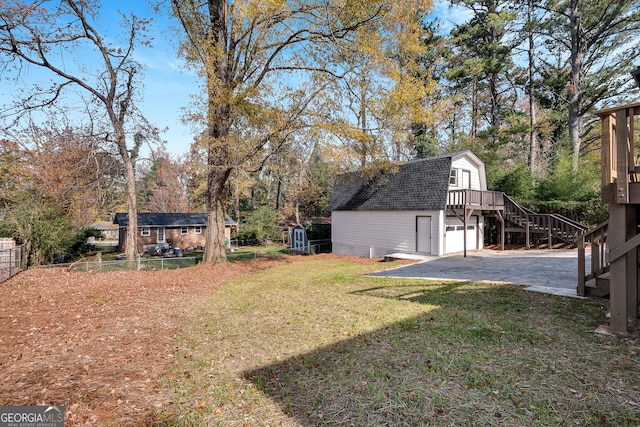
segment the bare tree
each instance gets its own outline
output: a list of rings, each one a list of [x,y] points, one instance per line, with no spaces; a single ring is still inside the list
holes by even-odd
[[[135,160],[144,137],[142,132],[137,131],[128,145],[128,140],[130,120],[138,113],[134,104],[137,86],[136,78],[142,68],[133,58],[134,47],[144,42],[144,28],[147,22],[135,16],[121,17],[125,32],[119,43],[115,34],[103,35],[97,26],[100,3],[94,0],[42,0],[27,4],[14,0],[0,1],[0,66],[6,75],[20,81],[29,78],[29,73],[35,68],[49,71],[52,82],[51,87],[45,88],[35,85],[22,95],[18,95],[13,106],[5,110],[5,114],[12,114],[17,122],[23,112],[54,107],[71,108],[71,100],[74,95],[73,88],[80,88],[80,93],[85,102],[85,112],[90,112],[95,125],[106,124],[100,131],[105,144],[114,144],[124,165],[127,184],[129,225],[127,231],[126,252],[128,259],[133,259],[137,251],[137,210],[135,170]]]

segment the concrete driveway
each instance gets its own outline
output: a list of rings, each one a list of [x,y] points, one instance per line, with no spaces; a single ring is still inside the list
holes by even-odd
[[[526,290],[576,297],[578,276],[577,269],[577,249],[554,249],[552,250],[507,250],[503,251],[487,250],[468,252],[466,259],[462,254],[455,254],[438,257],[427,257],[421,262],[375,273],[370,276],[382,277],[415,278],[464,281],[508,283],[527,286]],[[587,269],[591,261],[587,257]]]

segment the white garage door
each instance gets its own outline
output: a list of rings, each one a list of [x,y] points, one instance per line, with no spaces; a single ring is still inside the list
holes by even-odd
[[[445,232],[445,253],[462,252],[464,249],[464,225],[458,218],[447,218],[447,224]],[[477,217],[473,216],[468,222],[467,227],[467,250],[478,249],[478,234]]]

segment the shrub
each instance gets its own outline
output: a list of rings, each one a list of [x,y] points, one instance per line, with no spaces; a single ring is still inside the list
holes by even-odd
[[[496,191],[500,191],[505,193],[509,196],[522,203],[533,199],[536,192],[535,183],[534,179],[529,170],[527,165],[523,164],[520,164],[513,170],[504,175],[495,182]]]
[[[588,201],[594,199],[599,198],[599,178],[596,174],[593,168],[585,167],[578,171],[573,171],[571,159],[569,155],[564,154],[559,157],[558,162],[550,175],[539,183],[536,192],[537,199],[547,201],[553,200],[568,201]]]
[[[236,237],[240,240],[255,242],[259,242],[269,239],[280,239],[283,230],[276,224],[278,216],[278,212],[270,207],[263,206],[256,209],[248,216],[242,222]]]

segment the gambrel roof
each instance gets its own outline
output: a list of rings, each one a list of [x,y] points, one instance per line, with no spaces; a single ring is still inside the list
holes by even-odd
[[[356,172],[339,175],[334,185],[330,207],[330,211],[376,211],[389,210],[393,211],[420,210],[442,210],[446,208],[451,166],[454,158],[470,153],[476,158],[475,154],[469,151],[460,152],[407,162],[390,168],[386,171],[375,174],[361,174]]]
[[[138,213],[138,227],[172,227],[195,226],[207,226],[207,214],[203,213]],[[128,213],[115,213],[114,223],[119,225],[119,227],[128,227]],[[225,216],[225,225],[229,226],[237,224],[229,216]]]

